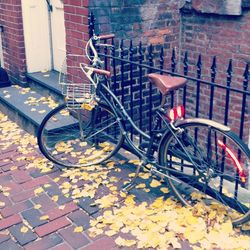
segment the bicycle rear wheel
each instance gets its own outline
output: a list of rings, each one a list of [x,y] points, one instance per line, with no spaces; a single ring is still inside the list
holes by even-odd
[[[68,109],[65,104],[58,107],[53,110],[45,117],[38,130],[38,136],[37,134],[39,148],[46,158],[57,164],[67,167],[78,167],[101,163],[115,154],[119,149],[123,141],[123,137],[119,121],[112,111],[104,104],[99,103],[95,108],[90,111],[85,109]]]
[[[218,217],[213,219],[225,218],[225,220],[230,217],[234,226],[247,222],[250,218],[250,201],[249,178],[250,152],[246,145],[231,131],[224,131],[217,127],[213,127],[210,122],[205,123],[197,122],[193,122],[184,123],[179,126],[180,130],[175,133],[176,137],[171,134],[166,134],[162,141],[159,153],[159,161],[160,165],[170,167],[179,172],[168,172],[169,177],[168,182],[170,187],[178,199],[185,205],[194,205],[198,202],[203,202],[210,211],[215,210]],[[182,147],[178,141],[181,141]]]

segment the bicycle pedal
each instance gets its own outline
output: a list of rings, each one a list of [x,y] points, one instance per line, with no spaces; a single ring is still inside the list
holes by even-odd
[[[128,184],[124,187],[122,189],[123,192],[127,193],[137,185],[134,183],[130,183]]]

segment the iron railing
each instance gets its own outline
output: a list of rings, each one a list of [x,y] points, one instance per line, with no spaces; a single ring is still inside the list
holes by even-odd
[[[249,64],[246,62],[242,78],[242,83],[234,82],[233,73],[233,60],[229,60],[227,67],[223,73],[219,64],[218,66],[216,55],[212,57],[210,69],[208,73],[204,74],[203,71],[207,70],[208,66],[203,63],[201,53],[198,57],[196,63],[191,63],[188,57],[188,51],[184,52],[182,58],[177,61],[176,52],[173,48],[169,62],[165,56],[166,52],[160,45],[154,46],[153,45],[145,46],[140,43],[135,47],[132,40],[125,47],[124,40],[119,41],[112,39],[110,43],[114,45],[112,49],[104,48],[99,48],[99,54],[103,59],[106,69],[112,71],[112,88],[115,93],[129,112],[132,118],[142,130],[146,130],[150,132],[152,128],[152,111],[160,102],[160,95],[148,80],[146,76],[148,73],[155,72],[162,74],[170,74],[176,76],[184,77],[188,79],[186,87],[177,94],[171,93],[169,100],[169,105],[172,106],[176,103],[177,99],[181,99],[186,111],[187,117],[200,117],[212,119],[229,126],[234,130],[245,143],[249,145],[249,103],[250,91],[248,90],[249,74]],[[94,33],[95,20],[93,14],[89,15],[89,34],[91,37]],[[136,135],[132,128],[128,127],[131,133],[132,140]]]

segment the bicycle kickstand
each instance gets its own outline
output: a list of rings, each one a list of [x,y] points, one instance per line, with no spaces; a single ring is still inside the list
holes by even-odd
[[[122,191],[127,193],[128,192],[136,186],[136,180],[138,177],[141,169],[144,165],[142,161],[137,167],[135,175],[131,181],[124,187],[123,186]]]

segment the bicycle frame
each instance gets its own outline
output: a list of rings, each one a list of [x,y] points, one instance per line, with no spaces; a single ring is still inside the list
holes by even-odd
[[[181,174],[190,178],[190,175],[184,173],[180,171],[173,170],[171,167],[163,166],[159,165],[153,155],[159,148],[154,148],[153,144],[155,139],[160,136],[167,131],[170,133],[172,133],[186,154],[187,154],[190,161],[194,166],[197,172],[199,172],[200,176],[195,176],[192,178],[199,178],[204,175],[199,169],[195,162],[186,150],[175,134],[175,130],[171,127],[170,123],[165,120],[162,116],[163,115],[163,111],[159,109],[155,109],[155,123],[151,132],[151,136],[142,131],[133,121],[119,100],[108,86],[101,82],[99,82],[99,88],[102,87],[105,91],[107,93],[111,96],[111,99],[107,98],[107,96],[100,89],[98,94],[111,108],[114,113],[119,121],[121,121],[123,133],[125,140],[128,144],[129,150],[136,155],[141,159],[145,166],[148,164],[152,164],[156,167],[153,172],[164,175],[157,170],[159,169],[163,169],[177,174]],[[128,121],[132,128],[138,132],[142,137],[148,141],[148,147],[146,153],[135,146],[134,142],[130,138],[124,127],[124,121]],[[163,121],[166,126],[166,128],[159,130],[155,130],[159,125],[160,121]],[[109,82],[107,78],[105,80]],[[115,107],[118,106],[118,108]]]

